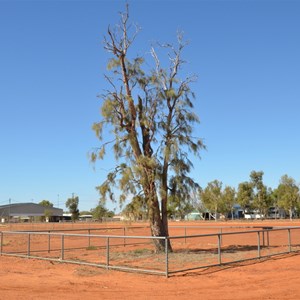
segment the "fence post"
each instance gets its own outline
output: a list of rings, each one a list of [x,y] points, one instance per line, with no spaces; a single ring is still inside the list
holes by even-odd
[[[165,269],[166,277],[167,279],[169,276],[169,268],[168,253],[168,239],[169,238],[165,237],[165,263],[166,271]]]
[[[126,244],[126,237],[125,239],[126,233],[126,229],[127,228],[123,227],[123,237],[124,235],[123,241],[123,245],[125,248]]]
[[[3,232],[1,232],[0,248],[0,255],[2,255],[3,249]]]
[[[91,231],[92,230],[88,229],[88,246],[89,248],[91,246],[91,242],[90,237]]]
[[[186,238],[187,232],[186,231],[186,227],[185,225],[184,230],[185,242],[186,244]]]
[[[289,252],[291,252],[291,233],[289,228],[288,230],[288,242]]]
[[[257,231],[258,237],[258,258],[262,257],[261,256],[260,249],[261,251],[260,246],[260,233],[261,232]]]
[[[62,234],[61,237],[61,260],[64,260],[64,234]]]
[[[28,242],[27,255],[29,258],[30,254],[30,232],[28,235]]]
[[[51,249],[51,238],[50,231],[48,231],[48,253],[50,253]]]
[[[109,237],[107,237],[106,246],[106,266],[108,270],[109,268],[110,258],[109,256],[110,252],[110,248]]]
[[[221,266],[222,263],[221,258],[221,234],[216,235],[218,236],[218,262]]]

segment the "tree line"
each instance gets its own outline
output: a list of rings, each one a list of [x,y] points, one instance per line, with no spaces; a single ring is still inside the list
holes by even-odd
[[[263,179],[264,171],[252,171],[249,176],[249,180],[239,183],[237,189],[227,185],[224,188],[222,182],[218,180],[210,181],[204,189],[200,188],[199,193],[198,201],[196,201],[196,207],[192,205],[193,209],[197,208],[201,210],[206,209],[215,214],[223,214],[224,216],[233,215],[234,205],[239,204],[245,214],[254,211],[262,217],[267,217],[270,208],[274,208],[275,214],[280,209],[284,210],[291,218],[300,211],[300,201],[299,184],[296,183],[295,179],[287,175],[282,176],[277,187],[273,189],[265,185]]]
[[[300,214],[300,193],[299,184],[296,183],[295,179],[287,175],[283,175],[280,179],[278,186],[275,188],[268,187],[263,181],[264,171],[252,171],[249,176],[249,180],[239,183],[237,189],[228,185],[223,185],[222,181],[216,179],[210,182],[203,188],[199,186],[187,194],[179,194],[169,198],[168,209],[168,217],[175,219],[184,219],[190,213],[194,211],[203,212],[210,212],[216,216],[220,214],[226,217],[233,216],[237,204],[246,213],[256,212],[262,218],[267,217],[271,207],[278,217],[278,211],[282,210],[291,218]],[[144,200],[139,197],[134,197],[131,202],[127,204],[122,212],[123,215],[134,220],[146,220],[148,216],[147,206]]]

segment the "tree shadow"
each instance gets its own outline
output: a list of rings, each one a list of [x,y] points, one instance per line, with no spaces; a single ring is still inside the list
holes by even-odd
[[[295,256],[299,256],[300,252],[294,252],[292,253],[279,254],[275,256],[274,256],[259,258],[252,259],[238,262],[234,262],[228,263],[222,265],[207,267],[198,270],[188,271],[176,274],[173,274],[170,276],[175,277],[184,277],[189,276],[187,277],[203,276],[212,274],[230,269],[232,269],[254,265],[261,264],[267,261],[271,261],[280,260],[291,257]]]
[[[257,246],[253,245],[231,245],[227,246],[222,246],[221,248],[221,252],[224,253],[232,253],[250,251],[257,250]],[[205,253],[212,254],[217,254],[218,252],[218,248],[216,245],[215,247],[207,248],[203,248],[183,249],[177,249],[173,251],[174,253],[195,254],[201,254]],[[261,249],[266,248],[263,246],[261,246]]]

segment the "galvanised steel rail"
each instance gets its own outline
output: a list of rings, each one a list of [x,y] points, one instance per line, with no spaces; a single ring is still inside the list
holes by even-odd
[[[205,234],[185,236],[186,235],[180,236],[175,236],[169,237],[170,240],[175,239],[198,238],[212,237],[216,236],[217,238],[218,263],[204,265],[202,266],[197,266],[190,268],[184,268],[173,271],[169,271],[169,275],[177,273],[186,272],[199,269],[211,267],[231,264],[241,262],[265,258],[286,254],[293,252],[299,252],[300,250],[292,250],[291,237],[291,230],[299,230],[300,228],[298,225],[293,227],[281,227],[269,229],[255,230],[235,232],[229,232],[209,234]],[[256,257],[240,259],[233,260],[226,262],[222,262],[222,237],[228,235],[254,234],[257,233],[257,255]],[[274,231],[287,231],[288,235],[287,240],[288,251],[282,251],[277,253],[273,253],[265,255],[261,255],[261,251],[262,247],[260,241],[261,233],[263,238],[263,244],[264,242],[264,234],[267,233],[267,240],[268,242],[267,247],[269,247],[269,233]]]
[[[60,262],[84,265],[96,266],[102,268],[119,270],[126,271],[146,273],[160,275],[166,275],[166,272],[152,269],[135,268],[126,266],[119,266],[111,265],[110,255],[111,247],[118,246],[120,245],[111,245],[110,242],[113,239],[123,239],[154,240],[164,240],[165,245],[166,261],[168,255],[167,247],[168,243],[167,244],[168,239],[164,237],[140,236],[130,236],[116,235],[78,234],[52,233],[45,232],[1,231],[0,234],[0,255],[39,259]],[[65,259],[65,250],[75,249],[73,248],[65,248],[65,237],[72,237],[93,238],[98,238],[106,240],[106,245],[102,247],[106,249],[106,264],[84,262],[86,261],[71,260]],[[61,246],[58,250],[60,251],[60,258],[43,257],[32,255],[32,252],[37,252],[31,249],[31,237],[36,235],[41,236],[48,236],[48,254],[52,251],[57,251],[57,249],[50,249],[50,237],[60,237],[61,241]],[[26,254],[20,254],[25,252],[24,251],[12,252],[3,252],[4,240],[4,235],[22,235],[27,236],[27,245]],[[168,266],[167,260],[165,265]],[[44,250],[45,253],[47,250]]]
[[[108,269],[112,269],[126,271],[137,272],[161,275],[168,277],[172,274],[216,266],[226,265],[234,263],[258,259],[295,252],[299,252],[299,250],[292,250],[291,237],[291,230],[300,230],[300,226],[271,228],[262,226],[261,228],[266,228],[266,229],[231,232],[225,232],[191,235],[182,235],[166,237],[138,236],[110,235],[88,234],[72,234],[44,232],[3,231],[0,232],[0,255],[14,256],[47,260],[69,263],[87,265],[100,267]],[[164,240],[165,247],[164,251],[165,263],[164,271],[124,266],[119,266],[111,265],[110,255],[111,247],[116,246],[109,243],[113,239],[136,239],[141,240],[145,239],[150,240]],[[209,237],[217,237],[217,254],[218,262],[216,263],[197,266],[190,268],[183,268],[171,271],[169,267],[169,260],[168,241],[175,239],[185,239],[206,238]],[[107,244],[102,248],[106,248],[106,263],[104,264],[93,263],[82,261],[69,260],[65,259],[65,237],[80,237],[90,239],[91,237],[105,239]],[[225,262],[222,261],[222,237],[233,235],[248,235],[251,234],[257,234],[257,254],[255,257],[233,260]],[[53,236],[60,237],[61,241],[60,254],[60,258],[42,257],[32,255],[33,250],[31,248],[31,237],[37,235],[44,235],[48,236],[48,252],[52,251],[50,244],[50,238]],[[263,239],[263,247],[264,245],[264,234],[267,233],[267,246],[269,246],[269,232],[286,231],[287,233],[287,243],[288,251],[281,251],[281,252],[264,255],[261,252],[262,246],[260,242],[262,235]],[[4,235],[27,235],[27,254],[11,253],[7,253],[3,251],[4,241]]]
[[[16,230],[16,232],[34,232],[32,233],[39,232],[49,232],[47,233],[54,232],[60,232],[85,231],[89,232],[94,231],[98,231],[117,230],[136,229],[150,228],[150,226],[131,226],[129,227],[124,226],[120,227],[108,227],[106,228],[102,227],[96,228],[98,227],[92,228],[83,228],[59,229],[53,229],[35,230]]]

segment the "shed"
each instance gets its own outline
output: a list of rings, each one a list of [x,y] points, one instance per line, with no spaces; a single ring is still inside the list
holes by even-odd
[[[58,222],[62,217],[63,213],[63,209],[52,207],[46,207],[38,204],[32,203],[19,203],[17,204],[11,204],[0,206],[0,219],[4,222],[10,220],[18,221],[25,220],[31,220],[37,217],[45,217],[46,220],[54,222]]]

